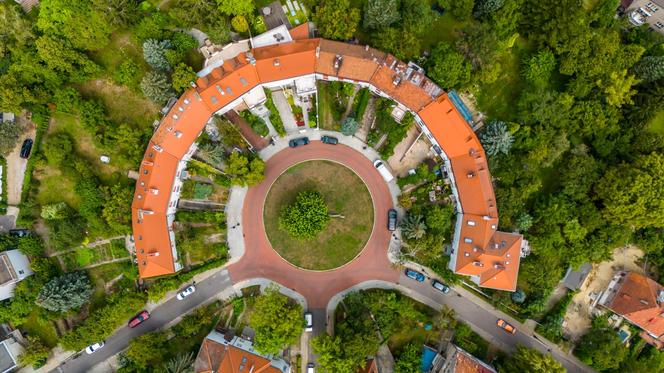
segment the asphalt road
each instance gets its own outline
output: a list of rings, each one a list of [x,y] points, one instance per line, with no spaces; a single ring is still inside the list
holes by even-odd
[[[223,270],[196,284],[196,292],[180,302],[174,297],[160,305],[151,312],[151,318],[134,328],[123,327],[117,331],[105,341],[105,346],[90,356],[83,351],[50,372],[79,373],[87,372],[95,365],[102,362],[127,348],[130,341],[134,338],[161,328],[179,317],[204,304],[224,291],[232,288],[232,283],[226,270]]]
[[[439,305],[446,305],[456,311],[457,318],[469,324],[476,332],[480,331],[482,336],[490,343],[504,350],[511,351],[515,349],[517,345],[523,345],[529,348],[535,349],[545,354],[549,353],[566,368],[568,372],[594,372],[591,368],[582,363],[572,356],[561,351],[552,343],[531,333],[526,334],[519,329],[519,322],[508,317],[504,317],[509,323],[517,327],[517,333],[512,335],[499,328],[496,324],[498,319],[489,304],[483,302],[478,304],[453,289],[447,294],[442,293],[432,287],[428,278],[423,284],[411,279],[402,274],[399,280],[399,285],[406,288],[406,293],[416,299],[420,296],[427,298]]]

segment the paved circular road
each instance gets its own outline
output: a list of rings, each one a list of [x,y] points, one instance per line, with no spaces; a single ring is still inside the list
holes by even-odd
[[[308,145],[296,148],[288,148],[277,153],[268,160],[266,165],[265,180],[260,184],[249,189],[244,202],[242,223],[245,243],[245,252],[242,258],[228,268],[233,283],[260,277],[270,279],[299,293],[305,297],[309,308],[325,308],[332,296],[360,282],[371,280],[381,280],[398,283],[399,271],[392,267],[387,255],[391,235],[387,228],[387,210],[392,207],[392,199],[386,183],[369,160],[356,150],[344,145],[328,145],[318,141],[313,141]],[[293,165],[308,160],[328,160],[340,163],[353,170],[365,182],[373,200],[375,215],[373,231],[364,249],[354,260],[339,268],[322,272],[313,271],[297,268],[280,257],[272,248],[267,238],[263,222],[263,206],[271,185],[283,172]]]

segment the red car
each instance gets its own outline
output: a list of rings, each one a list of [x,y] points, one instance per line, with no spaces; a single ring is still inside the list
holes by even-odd
[[[143,310],[129,321],[128,325],[131,329],[137,326],[146,320],[149,319],[150,315],[148,311],[144,310]]]

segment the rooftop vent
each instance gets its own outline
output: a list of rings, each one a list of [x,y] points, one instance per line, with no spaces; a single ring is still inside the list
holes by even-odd
[[[250,64],[254,65],[256,64],[256,60],[251,52],[246,52],[245,55],[247,59]]]
[[[338,70],[341,66],[342,65],[343,57],[340,55],[336,55],[334,63],[334,69]]]
[[[467,223],[468,226],[476,226],[476,222],[473,220],[468,220]]]
[[[175,131],[175,137],[177,138],[181,138],[183,134],[181,131]]]
[[[148,253],[148,256],[151,257],[159,257],[160,255],[161,254],[157,251],[153,252]]]
[[[179,112],[183,112],[184,110],[185,109],[181,106],[179,106],[178,109]]]
[[[196,88],[197,86],[195,82],[194,81],[190,81],[190,83],[189,83],[192,88]]]
[[[183,102],[185,106],[189,104],[190,102],[190,100],[188,99],[184,99]]]
[[[154,187],[150,189],[150,192],[154,195],[158,195],[159,193],[159,192],[158,188],[157,188]]]
[[[467,257],[471,256],[470,255],[470,253],[468,252],[464,252],[464,256]]]
[[[465,237],[464,240],[465,243],[471,243],[473,242],[471,238],[467,237]]]
[[[273,61],[273,65],[276,67],[280,66],[280,63],[279,59],[274,59]]]
[[[154,144],[153,147],[154,150],[160,152],[160,153],[163,152],[163,148],[160,146],[156,144]]]
[[[505,269],[504,265],[500,263],[494,263],[493,267],[496,269],[503,270]]]
[[[474,260],[473,265],[478,267],[482,267],[485,265],[480,261],[475,261]]]
[[[400,75],[397,75],[393,80],[393,85],[398,86],[400,83],[402,79]]]
[[[470,171],[472,172],[468,172],[467,174],[467,178],[472,178],[476,176],[474,172]]]
[[[248,81],[243,77],[239,77],[241,78],[239,79],[242,86],[246,86],[248,85]]]

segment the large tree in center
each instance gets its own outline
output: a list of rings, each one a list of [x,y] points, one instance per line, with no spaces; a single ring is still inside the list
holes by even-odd
[[[298,194],[294,203],[284,208],[280,215],[279,222],[280,228],[285,230],[292,236],[296,238],[311,238],[324,229],[329,220],[328,209],[324,199],[319,192],[312,191],[305,191]]]

